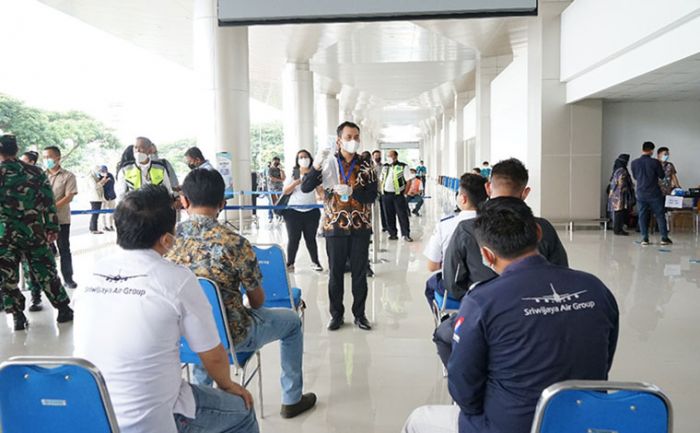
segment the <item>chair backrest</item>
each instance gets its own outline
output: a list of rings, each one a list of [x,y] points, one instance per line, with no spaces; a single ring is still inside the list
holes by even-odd
[[[572,432],[611,433],[617,432],[652,433],[672,433],[672,407],[670,401],[658,387],[644,383],[572,380],[554,384],[544,390],[537,405],[531,433],[567,433]]]
[[[103,377],[94,365],[84,359],[65,357],[14,357],[0,365],[0,430],[4,433],[23,433],[35,431],[42,431],[94,433],[114,433],[119,431],[116,419]]]
[[[262,284],[266,299],[271,302],[284,300],[289,302],[290,308],[295,309],[292,292],[286,268],[286,259],[283,249],[277,244],[256,244],[253,247],[262,275]]]
[[[212,312],[221,342],[229,355],[229,362],[236,362],[233,354],[234,350],[231,336],[220,291],[216,283],[210,279],[202,278],[198,278],[199,283],[212,308]],[[198,355],[192,350],[184,337],[180,341],[180,360],[182,363],[199,365],[201,361]]]

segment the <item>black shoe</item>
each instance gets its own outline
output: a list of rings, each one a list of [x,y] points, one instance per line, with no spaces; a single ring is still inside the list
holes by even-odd
[[[387,238],[390,240],[398,240],[398,236],[396,235],[391,235]]]
[[[28,327],[28,322],[24,313],[20,312],[18,313],[13,313],[14,329],[14,331],[19,331],[24,330]]]
[[[403,236],[403,240],[405,240],[407,242],[413,242],[413,239],[409,236]]]
[[[623,230],[619,231],[615,231],[614,233],[615,235],[624,236],[629,236],[629,233]]]
[[[344,323],[344,319],[341,317],[334,317],[333,319],[332,317],[328,324],[327,329],[331,331],[335,331],[339,329]]]
[[[290,405],[282,405],[281,408],[280,414],[283,418],[287,419],[295,417],[312,408],[316,404],[317,398],[314,393],[307,393],[302,395],[301,399],[298,403]]]
[[[37,300],[33,299],[32,302],[32,304],[28,309],[29,312],[36,312],[41,311],[43,310],[43,306],[41,304],[41,300],[39,299]]]
[[[643,238],[641,242],[642,247],[643,246],[647,246],[651,244],[650,243],[648,239],[649,238]]]
[[[660,245],[664,246],[668,245],[672,245],[673,243],[670,238],[666,237],[667,238],[662,238],[660,242]]]
[[[91,230],[91,232],[90,230],[91,234],[103,234],[103,232],[98,230]]]
[[[56,319],[57,323],[64,323],[73,321],[73,311],[70,307],[66,305],[66,306],[59,307],[58,314]]]
[[[356,317],[354,321],[354,324],[363,330],[371,330],[372,328],[371,324],[365,316],[361,316],[363,317]]]
[[[75,289],[79,286],[73,280],[69,280],[64,282],[65,287],[69,289]]]

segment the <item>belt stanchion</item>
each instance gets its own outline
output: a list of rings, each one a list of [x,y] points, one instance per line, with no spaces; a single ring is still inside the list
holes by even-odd
[[[238,203],[240,208],[238,211],[238,215],[240,231],[242,232],[243,230],[243,207],[242,209],[243,203],[243,191],[239,191],[238,194]]]
[[[373,238],[372,246],[373,244],[372,253],[372,263],[377,265],[378,261],[378,251],[380,246],[379,243],[380,239],[378,227],[378,221],[379,216],[378,212],[382,211],[376,200],[372,206],[372,240]]]

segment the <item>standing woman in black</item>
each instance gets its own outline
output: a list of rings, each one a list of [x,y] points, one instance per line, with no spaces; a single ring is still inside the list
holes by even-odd
[[[288,235],[287,258],[287,267],[290,272],[294,271],[295,260],[302,235],[303,235],[315,272],[324,270],[319,261],[316,234],[319,225],[321,213],[319,208],[298,208],[285,210],[283,215]],[[283,193],[290,196],[288,205],[313,205],[318,203],[318,195],[323,192],[320,186],[313,191],[307,193],[301,192],[301,185],[304,175],[308,173],[313,163],[313,158],[307,150],[301,150],[297,153],[292,176],[283,189]]]

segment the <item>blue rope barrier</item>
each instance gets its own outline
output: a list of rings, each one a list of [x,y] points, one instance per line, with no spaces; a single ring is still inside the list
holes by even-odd
[[[225,206],[223,210],[274,210],[297,209],[321,209],[325,206],[321,204],[311,204],[307,205],[288,205],[284,206],[264,205],[253,206],[251,205],[237,205]],[[114,212],[114,209],[105,209],[103,210],[77,210],[71,211],[71,215],[82,215],[105,214],[109,214]]]

